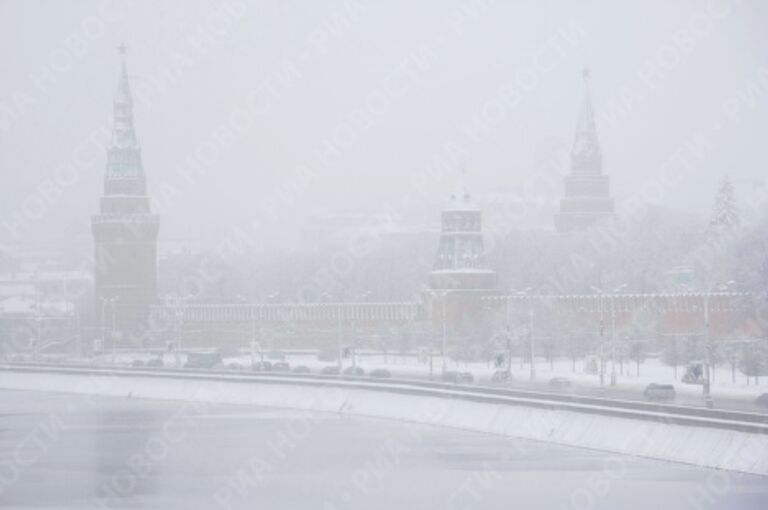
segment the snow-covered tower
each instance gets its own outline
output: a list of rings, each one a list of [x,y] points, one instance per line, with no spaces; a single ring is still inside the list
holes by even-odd
[[[159,218],[151,213],[140,149],[133,124],[132,100],[125,60],[125,45],[118,47],[122,56],[121,69],[117,92],[113,105],[114,121],[112,137],[107,150],[107,162],[104,180],[104,193],[100,201],[100,213],[92,217],[92,229],[95,247],[94,291],[95,297],[95,315],[97,324],[103,326],[106,321],[106,328],[124,335],[141,331],[146,324],[150,305],[156,300],[157,272],[157,240],[159,228]]]
[[[583,230],[602,220],[612,218],[614,214],[614,204],[610,196],[609,177],[602,172],[602,154],[597,134],[596,125],[589,84],[589,71],[585,69],[583,73],[585,92],[578,118],[574,142],[570,155],[570,174],[564,178],[565,196],[560,202],[560,211],[555,217],[555,226],[558,232],[565,233]]]
[[[456,189],[450,196],[442,212],[440,241],[433,270],[430,274],[430,285],[431,289],[456,290],[490,290],[496,288],[496,273],[485,266],[481,211],[472,201],[466,189],[462,172],[459,178]]]

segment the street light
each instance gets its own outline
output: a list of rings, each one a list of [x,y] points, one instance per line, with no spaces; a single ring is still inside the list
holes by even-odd
[[[536,379],[535,358],[535,348],[534,325],[534,311],[533,298],[531,294],[532,289],[529,287],[522,291],[515,292],[519,296],[525,296],[528,302],[529,308],[529,336],[530,358],[530,373],[529,377],[531,381]],[[513,288],[510,292],[514,292]]]
[[[705,378],[703,386],[703,394],[706,408],[714,408],[713,399],[711,393],[711,376],[712,368],[711,353],[710,326],[709,301],[714,290],[727,291],[730,286],[736,283],[732,280],[723,284],[711,286],[708,292],[704,296],[703,303],[705,334]]]
[[[442,290],[438,291],[434,290],[430,290],[430,294],[435,298],[440,298],[442,311],[441,315],[442,327],[441,350],[441,356],[442,360],[441,367],[441,372],[444,379],[447,370],[446,354],[447,342],[447,323],[446,319],[447,311],[446,303],[449,290]],[[432,364],[431,357],[431,345],[430,348],[430,368]]]
[[[616,364],[616,329],[615,296],[628,286],[625,284],[621,284],[608,294],[610,298],[611,308],[611,323],[612,328],[611,333],[611,364],[610,385],[614,387],[617,383]],[[601,299],[600,307],[601,311],[600,327],[601,343],[601,369],[600,373],[601,379],[601,387],[604,387],[604,374],[602,356],[603,349],[602,346],[602,341],[604,325],[603,316],[603,299],[606,292],[599,288],[592,286],[591,288],[600,295]]]
[[[505,300],[506,308],[506,337],[507,359],[507,373],[511,375],[511,359],[512,355],[511,338],[510,310],[510,296],[508,295]]]
[[[115,324],[115,310],[114,303],[119,300],[119,296],[114,296],[110,298],[104,297],[100,297],[102,304],[102,351],[105,347],[104,343],[107,339],[107,333],[106,310],[108,305],[112,305],[112,327],[114,330]],[[111,363],[115,364],[115,344],[114,339],[111,339]]]

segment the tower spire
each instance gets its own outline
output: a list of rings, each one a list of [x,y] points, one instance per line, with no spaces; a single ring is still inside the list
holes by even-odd
[[[584,95],[578,116],[573,147],[571,153],[571,169],[574,174],[601,175],[602,171],[602,155],[597,133],[594,110],[592,102],[590,82],[591,74],[590,68],[585,68],[582,73],[584,85]]]
[[[116,47],[121,58],[121,75],[119,81],[116,101],[123,101],[128,103],[132,103],[125,56],[127,51],[127,46],[123,43]]]
[[[135,180],[134,185],[120,185],[121,193],[127,191],[131,188],[135,188],[131,194],[143,195],[145,191],[143,180],[143,168],[140,149],[135,131],[133,119],[133,106],[125,56],[127,51],[126,44],[120,44],[117,48],[121,61],[121,67],[116,94],[113,103],[113,128],[112,137],[108,149],[108,156],[106,174],[106,185],[108,195],[110,190],[109,181],[122,180]]]
[[[467,190],[466,183],[466,165],[462,162],[458,167],[456,187],[452,197],[455,201],[464,202],[469,200],[470,196]]]
[[[555,217],[555,225],[558,232],[565,233],[587,229],[599,221],[613,217],[614,205],[610,195],[610,186],[609,177],[602,172],[602,155],[597,133],[595,115],[591,96],[590,83],[591,71],[586,67],[582,73],[584,85],[584,93],[577,120],[574,142],[570,156],[570,174],[564,177],[565,195],[560,204],[560,211]]]

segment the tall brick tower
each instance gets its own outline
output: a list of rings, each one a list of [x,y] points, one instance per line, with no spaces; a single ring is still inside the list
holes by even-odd
[[[125,46],[121,45],[119,49],[122,61],[117,93],[113,103],[114,121],[112,137],[107,150],[107,163],[99,214],[92,217],[92,229],[95,247],[94,293],[96,324],[124,338],[141,331],[146,325],[150,305],[156,300],[157,272],[157,240],[159,228],[159,217],[151,214],[150,200],[146,192],[146,179],[143,168],[140,147],[134,130],[132,101],[125,61]]]
[[[560,202],[560,211],[555,217],[555,227],[558,232],[565,233],[584,230],[601,221],[614,217],[614,205],[609,192],[609,177],[602,172],[602,153],[598,138],[589,84],[589,71],[585,69],[583,75],[585,88],[584,97],[579,114],[574,141],[570,156],[570,174],[564,178],[565,196]]]

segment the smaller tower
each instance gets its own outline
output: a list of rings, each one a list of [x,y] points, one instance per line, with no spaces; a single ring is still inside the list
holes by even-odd
[[[481,211],[472,201],[464,183],[464,174],[463,169],[459,176],[456,189],[450,196],[442,213],[442,223],[440,240],[433,271],[430,274],[430,288],[437,290],[461,290],[466,291],[489,290],[496,288],[496,273],[485,266]]]
[[[555,226],[558,232],[563,233],[584,230],[601,221],[614,217],[614,205],[609,193],[609,177],[602,172],[602,153],[597,134],[596,124],[589,83],[590,75],[589,69],[583,71],[584,89],[584,97],[578,117],[574,142],[570,155],[570,174],[564,178],[565,196],[560,202],[560,211],[555,217]]]

